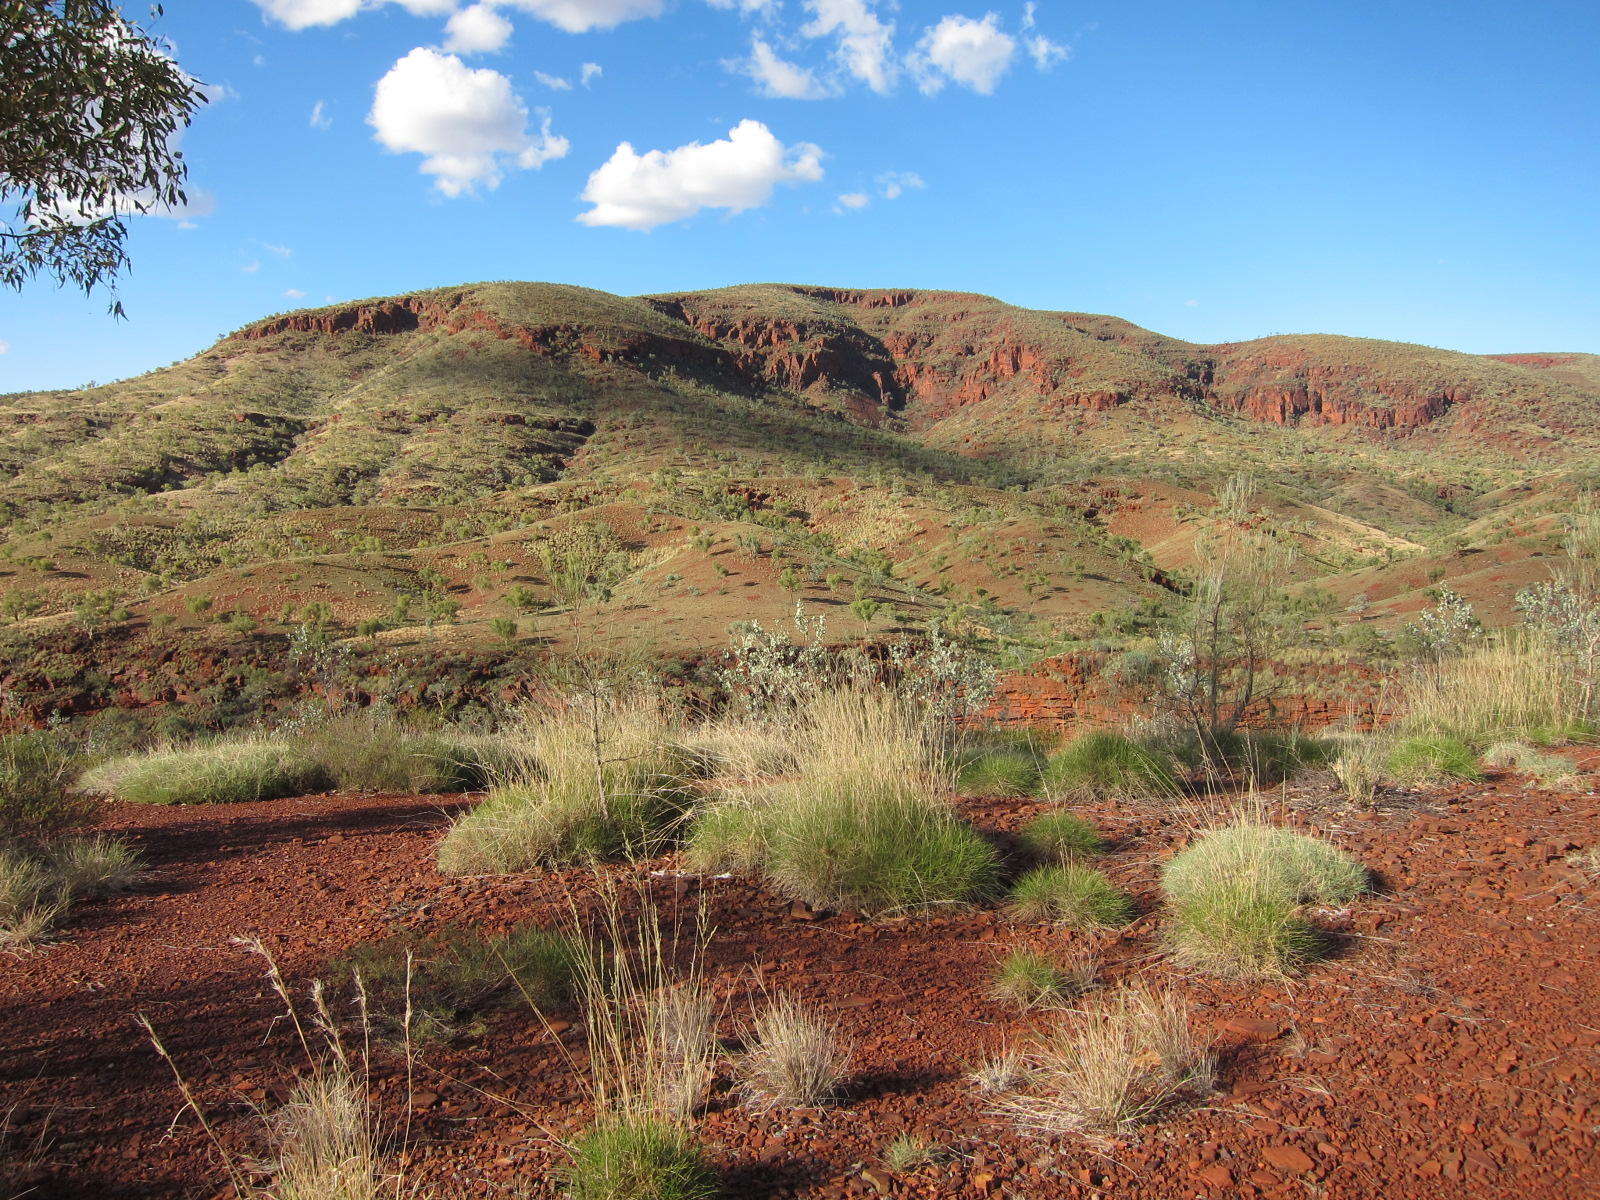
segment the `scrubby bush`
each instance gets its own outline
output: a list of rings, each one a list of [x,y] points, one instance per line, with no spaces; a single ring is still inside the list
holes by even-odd
[[[254,740],[213,742],[115,759],[86,772],[79,784],[86,791],[108,794],[122,801],[158,804],[206,804],[247,802],[302,795],[326,789],[332,783],[327,772],[303,746],[278,741]]]
[[[1169,906],[1167,936],[1175,957],[1187,966],[1226,978],[1264,978],[1282,975],[1317,955],[1324,939],[1302,914],[1304,904],[1347,904],[1365,891],[1369,883],[1365,868],[1335,847],[1312,837],[1249,819],[1210,831],[1167,863],[1161,883]]]
[[[493,1007],[528,1003],[543,1012],[571,1001],[582,946],[573,937],[529,923],[488,939],[469,929],[447,926],[430,932],[399,934],[355,948],[334,965],[334,974],[359,975],[368,996],[372,1014],[380,1029],[399,1033],[409,1004],[413,1035],[425,1040],[453,1037]]]
[[[688,1133],[677,1124],[641,1118],[610,1120],[579,1140],[572,1148],[572,1162],[564,1174],[570,1200],[711,1200],[721,1192],[716,1176],[693,1146]]]
[[[1044,786],[1051,796],[1097,798],[1116,795],[1158,795],[1175,793],[1177,781],[1170,755],[1155,745],[1136,741],[1122,734],[1108,731],[1096,731],[1080,736],[1049,760],[1044,773]]]
[[[1036,858],[1064,864],[1076,859],[1090,857],[1105,851],[1105,842],[1097,829],[1085,819],[1067,811],[1054,811],[1037,815],[1025,825],[1020,834],[1020,843],[1027,852]]]
[[[70,746],[49,731],[0,735],[0,839],[35,835],[81,823],[93,813],[95,801],[71,789],[78,761]]]
[[[1155,1118],[1182,1094],[1204,1095],[1212,1086],[1215,1059],[1190,1031],[1186,1005],[1174,995],[1127,985],[1079,1013],[1063,1016],[1022,1051],[1010,1084],[1020,1089],[1000,1104],[1022,1127],[1050,1134],[1071,1133],[1102,1135],[1122,1132]]]
[[[1387,766],[1389,774],[1402,783],[1414,785],[1434,783],[1444,780],[1482,781],[1483,775],[1473,750],[1461,739],[1448,735],[1406,737],[1400,740],[1390,753]]]
[[[750,1048],[737,1064],[742,1093],[747,1104],[762,1112],[779,1106],[812,1107],[831,1098],[849,1066],[849,1049],[832,1025],[794,996],[782,996],[767,1005],[756,1019]]]
[[[1134,913],[1130,897],[1120,891],[1100,872],[1077,865],[1040,867],[1022,876],[1014,886],[1011,894],[1010,911],[1018,920],[1048,922],[1070,928],[1115,927],[1126,923]]]
[[[493,788],[485,801],[454,824],[439,846],[439,868],[448,874],[507,873],[527,870],[543,863],[566,863],[652,856],[672,842],[694,794],[690,782],[698,770],[697,760],[672,741],[673,730],[654,703],[640,699],[614,702],[595,712],[574,708],[530,721],[516,736],[524,747],[530,763],[521,778]]]

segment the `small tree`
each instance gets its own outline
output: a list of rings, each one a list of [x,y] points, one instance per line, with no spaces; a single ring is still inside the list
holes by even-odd
[[[1470,602],[1447,585],[1440,585],[1436,605],[1419,614],[1417,622],[1407,625],[1406,630],[1422,648],[1425,654],[1436,663],[1461,653],[1469,644],[1482,636],[1482,627]]]
[[[1270,666],[1294,627],[1293,609],[1281,588],[1292,562],[1292,552],[1275,542],[1258,539],[1234,539],[1197,547],[1199,560],[1210,565],[1193,589],[1173,628],[1162,635],[1162,653],[1167,665],[1166,698],[1176,715],[1195,730],[1204,744],[1214,751],[1220,737],[1232,734],[1251,711],[1268,701],[1277,684]]]

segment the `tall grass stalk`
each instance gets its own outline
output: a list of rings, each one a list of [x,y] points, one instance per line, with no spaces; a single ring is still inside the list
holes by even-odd
[[[1519,737],[1542,742],[1560,740],[1583,731],[1581,685],[1560,653],[1543,639],[1508,632],[1502,641],[1419,671],[1406,690],[1400,730],[1407,733],[1452,735],[1479,746]]]

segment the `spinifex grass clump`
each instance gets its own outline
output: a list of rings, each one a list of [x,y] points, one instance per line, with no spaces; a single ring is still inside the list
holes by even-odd
[[[1214,1060],[1190,1032],[1186,1005],[1176,996],[1130,984],[1080,1012],[1064,1015],[1023,1049],[1009,1084],[1018,1089],[1000,1104],[1023,1128],[1049,1134],[1072,1133],[1103,1136],[1118,1133],[1153,1119],[1183,1093],[1203,1095],[1212,1085]]]
[[[776,892],[821,907],[849,907],[875,911],[975,900],[993,891],[998,873],[997,851],[954,813],[945,797],[949,783],[927,729],[912,708],[891,692],[849,689],[819,695],[795,718],[795,776],[720,799],[703,810],[690,837],[690,860],[707,870],[747,869],[757,863]]]
[[[810,1107],[830,1099],[848,1067],[850,1051],[834,1027],[812,1008],[793,996],[781,996],[769,1003],[756,1018],[750,1047],[737,1066],[745,1102],[760,1112],[781,1106]]]
[[[102,835],[63,839],[34,852],[19,845],[0,848],[0,947],[23,950],[44,937],[65,920],[74,902],[120,893],[131,887],[142,873],[138,853],[124,841]]]
[[[355,949],[336,965],[334,974],[360,977],[367,992],[371,1012],[380,1031],[400,1032],[409,1005],[412,1036],[422,1040],[449,1038],[471,1025],[475,1018],[491,1009],[528,1003],[543,1012],[572,1000],[581,944],[569,935],[529,923],[488,938],[468,929],[448,927],[420,934],[400,934]]]
[[[693,795],[690,778],[698,771],[695,758],[674,744],[674,730],[656,704],[642,697],[592,705],[587,700],[528,721],[514,737],[524,746],[530,762],[520,778],[495,787],[484,802],[453,826],[439,847],[439,869],[450,874],[507,873],[527,870],[544,863],[568,863],[654,855],[670,843]]]
[[[684,1128],[673,1123],[638,1117],[626,1117],[607,1120],[572,1146],[572,1161],[565,1171],[566,1190],[572,1200],[711,1200],[722,1192],[718,1181]]]
[[[1050,759],[1044,773],[1045,789],[1053,797],[1101,798],[1110,796],[1171,795],[1179,788],[1170,755],[1159,747],[1111,731],[1095,731],[1079,737]]]
[[[1081,953],[1063,963],[1053,956],[1029,949],[1018,949],[1010,952],[996,964],[990,982],[989,994],[993,998],[1025,1010],[1059,1003],[1095,988],[1100,961],[1092,954]]]
[[[1459,738],[1445,735],[1407,737],[1398,742],[1390,753],[1387,766],[1389,774],[1402,783],[1418,785],[1450,780],[1482,781],[1483,773],[1471,748]]]
[[[1043,813],[1029,821],[1021,831],[1020,842],[1024,850],[1037,859],[1065,864],[1102,853],[1105,848],[1104,839],[1092,824],[1073,813],[1064,810]]]
[[[1366,869],[1338,849],[1313,837],[1243,818],[1231,825],[1210,831],[1168,862],[1161,881],[1170,911],[1168,937],[1176,958],[1187,966],[1226,978],[1268,978],[1283,975],[1317,955],[1324,939],[1301,913],[1307,904],[1347,904],[1368,889]]]
[[[1131,900],[1098,871],[1077,865],[1040,867],[1023,875],[1013,887],[1009,910],[1018,920],[1051,923],[1067,928],[1088,929],[1120,926],[1130,920],[1134,912]]]
[[[79,783],[83,790],[108,794],[121,801],[157,804],[210,804],[247,802],[308,794],[329,787],[331,777],[305,746],[295,743],[263,739],[213,742],[115,759],[87,772]]]
[[[1046,756],[1030,744],[1016,745],[981,745],[960,752],[957,756],[955,786],[957,791],[965,795],[988,798],[1012,798],[1036,795],[1041,788]]]
[[[339,789],[430,794],[482,790],[496,779],[514,771],[517,763],[511,746],[495,739],[448,730],[419,731],[407,729],[389,713],[367,713],[336,719],[319,728],[310,740],[312,753]]]

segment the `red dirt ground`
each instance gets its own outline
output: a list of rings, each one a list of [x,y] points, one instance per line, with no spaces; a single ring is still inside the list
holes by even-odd
[[[1511,778],[1484,785],[1391,797],[1377,813],[1351,812],[1314,784],[1284,790],[1283,815],[1332,837],[1377,872],[1378,894],[1328,922],[1341,935],[1339,956],[1282,986],[1228,986],[1179,973],[1161,958],[1154,888],[1159,863],[1184,838],[1191,817],[1139,803],[1084,806],[1116,843],[1104,866],[1151,914],[1124,931],[1094,938],[1010,925],[992,910],[865,922],[853,914],[802,914],[745,881],[675,876],[669,859],[612,874],[647,878],[663,914],[691,926],[702,902],[715,929],[707,966],[727,1004],[722,1033],[737,1038],[760,979],[823,1003],[856,1043],[847,1094],[831,1108],[752,1115],[719,1079],[699,1133],[733,1197],[1127,1197],[1131,1200],[1247,1197],[1580,1199],[1600,1195],[1600,998],[1593,986],[1600,947],[1600,887],[1563,862],[1568,850],[1596,843],[1600,798],[1529,790]],[[435,873],[432,850],[456,798],[336,795],[210,809],[110,807],[101,826],[136,839],[155,870],[139,894],[84,907],[56,944],[1,967],[0,1113],[11,1107],[15,1143],[45,1147],[32,1181],[39,1199],[231,1196],[225,1172],[133,1018],[148,1015],[231,1147],[263,1152],[263,1125],[252,1104],[271,1110],[304,1062],[256,958],[229,939],[259,933],[298,987],[346,948],[394,929],[466,920],[493,931],[530,918],[557,922],[594,881],[585,871],[459,881]],[[1022,944],[1061,949],[1074,942],[1098,946],[1108,981],[1136,974],[1180,988],[1222,1057],[1217,1094],[1107,1147],[1018,1136],[965,1077],[970,1068],[1041,1021],[985,998],[988,971],[1001,950]],[[422,1051],[409,1103],[402,1058],[375,1049],[375,1093],[393,1129],[409,1124],[410,1165],[422,1196],[536,1198],[557,1195],[562,1140],[585,1128],[581,1029],[515,1010],[491,1017],[481,1035]],[[946,1147],[939,1163],[897,1176],[881,1165],[883,1147],[908,1132]],[[1037,807],[1030,802],[969,802],[969,816],[1004,841]]]

